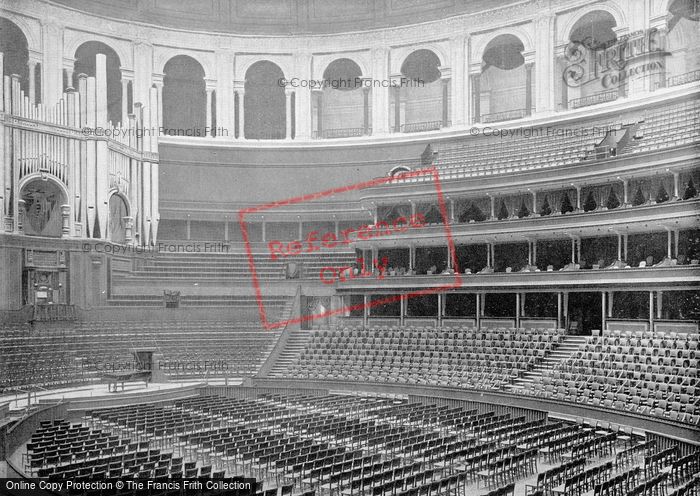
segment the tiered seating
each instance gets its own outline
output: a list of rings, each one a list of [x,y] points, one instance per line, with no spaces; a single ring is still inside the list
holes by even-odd
[[[564,128],[559,135],[548,135],[544,133],[530,133],[524,128],[522,133],[504,137],[487,136],[476,138],[466,138],[459,141],[445,141],[433,146],[438,155],[434,163],[443,179],[454,179],[499,174],[503,174],[554,167],[569,166],[585,160],[604,136],[600,134],[567,132]],[[430,180],[430,177],[414,177],[409,182]],[[619,124],[609,124],[611,128],[622,128]],[[607,123],[600,127],[608,127]]]
[[[29,324],[6,324],[0,326],[0,392],[7,388],[32,385],[51,387],[67,386],[75,382],[79,372],[75,362],[76,352],[72,349],[70,340],[63,329],[58,329],[54,331],[33,331]]]
[[[700,424],[700,399],[697,394],[698,382],[698,334],[604,331],[602,335],[589,337],[579,350],[537,379],[526,392],[538,396],[548,397],[609,408],[631,411],[694,424]]]
[[[158,253],[143,266],[129,273],[127,278],[169,279],[187,279],[242,280],[249,281],[251,277],[249,259],[246,253]],[[318,279],[321,269],[328,266],[339,267],[351,265],[357,261],[354,251],[341,251],[304,253],[285,259],[272,260],[269,252],[265,251],[253,254],[257,276],[261,279],[285,279],[287,263],[294,262],[302,267],[301,277]]]
[[[438,169],[442,179],[456,179],[523,172],[558,167],[565,167],[600,157],[607,158],[612,155],[609,149],[602,150],[598,147],[605,137],[604,129],[622,134],[628,128],[633,136],[621,140],[615,154],[646,152],[695,143],[700,140],[700,134],[697,115],[700,108],[700,100],[695,99],[670,105],[651,110],[642,115],[637,111],[615,118],[614,122],[591,122],[583,124],[579,130],[568,127],[558,127],[496,129],[509,134],[502,136],[487,135],[493,130],[487,130],[485,136],[461,138],[457,140],[447,140],[432,144],[433,152],[437,154],[433,163]],[[430,176],[418,176],[403,180],[407,182],[422,182],[431,180]]]
[[[457,329],[409,328],[345,329],[338,331],[318,331],[311,337],[306,348],[287,373],[299,377],[326,380],[342,380],[418,384],[430,384],[459,387],[501,389],[545,358],[563,335],[564,330],[538,329],[494,329],[482,331],[467,328]]]
[[[700,122],[697,117],[700,110],[700,100],[696,99],[678,104],[666,106],[661,109],[657,109],[645,116],[644,120],[640,122],[635,132],[635,138],[631,143],[629,147],[625,149],[623,153],[639,153],[658,150],[695,143],[700,139]]]
[[[158,364],[167,376],[181,379],[218,376],[239,377],[254,375],[267,358],[282,331],[261,331],[250,324],[242,323],[235,325],[229,323],[209,321],[147,323],[139,322],[95,322],[72,324],[36,331],[27,326],[7,326],[0,332],[1,356],[0,390],[30,386],[54,387],[98,380],[102,374],[115,371],[132,370],[135,366],[130,350],[135,347],[152,347],[163,354],[163,362]]]
[[[258,316],[258,301],[255,295],[192,295],[182,294],[179,300],[179,308],[213,306],[235,308],[243,313],[247,313],[254,317]],[[164,298],[162,294],[156,295],[130,294],[111,295],[107,302],[111,306],[132,306],[164,307]],[[283,295],[262,295],[261,299],[269,316],[281,314],[290,298]]]

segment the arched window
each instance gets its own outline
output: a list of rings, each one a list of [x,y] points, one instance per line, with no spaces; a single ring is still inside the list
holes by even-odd
[[[247,71],[245,76],[244,117],[245,138],[250,139],[284,139],[286,132],[286,101],[285,88],[280,82],[284,77],[282,70],[274,63],[267,61],[255,62]]]
[[[79,46],[75,53],[75,63],[70,84],[73,88],[77,88],[77,78],[82,73],[93,78],[96,74],[96,54],[105,54],[106,60],[108,120],[115,124],[122,121],[122,96],[120,60],[116,52],[110,47],[102,42],[94,41],[90,41]]]
[[[617,41],[617,36],[615,32],[616,21],[608,11],[596,10],[583,15],[574,25],[569,36],[569,41],[561,69],[563,89],[562,96],[562,107],[567,108],[577,108],[613,100],[627,91],[627,80],[618,78],[619,69],[616,61],[601,55],[614,46]]]
[[[179,55],[170,59],[166,64],[164,70],[163,99],[163,126],[167,135],[202,137],[206,135],[206,91],[204,78],[205,72],[201,65],[194,58],[184,55]]]
[[[359,66],[352,60],[344,58],[333,61],[325,70],[323,76],[324,86],[322,90],[315,92],[317,97],[314,103],[316,108],[314,128],[316,129],[316,136],[323,138],[338,138],[364,135],[369,133],[369,101],[362,89],[362,72]]]
[[[666,47],[670,55],[665,58],[667,80],[663,83],[671,87],[700,79],[700,0],[676,0],[670,4],[669,13],[667,42]]]
[[[532,65],[526,66],[523,54],[524,44],[519,38],[511,34],[502,34],[490,41],[486,47],[482,56],[482,66],[478,84],[475,89],[476,93],[474,105],[475,111],[478,115],[480,122],[490,122],[521,118],[531,114],[532,110]]]
[[[396,94],[400,97],[395,99],[393,117],[395,130],[406,132],[411,132],[433,130],[448,125],[449,93],[447,86],[443,86],[440,69],[440,61],[438,57],[433,51],[425,49],[413,51],[404,61],[401,68],[401,79]]]
[[[0,51],[3,55],[3,72],[5,76],[10,76],[16,74],[20,76],[20,87],[27,95],[29,92],[29,71],[28,66],[29,56],[27,39],[19,27],[11,21],[5,18],[0,18]],[[36,83],[39,83],[39,71],[35,71]]]

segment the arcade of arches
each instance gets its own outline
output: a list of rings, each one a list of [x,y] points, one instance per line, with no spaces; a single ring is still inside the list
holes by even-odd
[[[229,90],[218,95],[216,75],[197,55],[174,55],[160,68],[154,67],[148,86],[141,88],[138,99],[158,98],[158,126],[168,129],[168,134],[245,139],[284,139],[339,138],[374,134],[429,131],[460,124],[497,122],[523,118],[535,113],[578,108],[700,79],[700,7],[697,0],[677,0],[670,2],[667,15],[640,32],[623,25],[606,5],[580,15],[561,36],[565,41],[552,48],[551,73],[547,75],[537,66],[542,59],[533,41],[515,31],[495,35],[465,61],[451,60],[438,49],[417,46],[403,55],[387,50],[388,60],[395,55],[400,59],[374,74],[349,57],[331,58],[318,74],[325,83],[316,87],[279,84],[300,74],[314,74],[315,56],[289,69],[264,58],[251,62],[240,76],[231,78]],[[107,41],[85,41],[58,62],[64,89],[78,86],[79,74],[94,75],[95,54],[105,54],[107,64],[107,94],[109,122],[125,126],[136,102],[133,61],[124,61]],[[29,48],[27,36],[15,22],[0,17],[0,48],[5,76],[16,74],[30,103],[40,103],[45,95],[56,93],[51,87],[56,63],[47,64],[46,55]],[[629,71],[638,47],[646,51],[644,71]],[[541,86],[554,95],[553,108],[539,108]],[[464,76],[458,76],[454,68],[466,64]],[[374,82],[391,80],[389,87],[379,88]],[[628,55],[616,61],[612,53]],[[455,83],[452,79],[465,76],[465,81]],[[227,124],[229,129],[218,129],[218,123]],[[350,82],[340,88],[334,81]]]

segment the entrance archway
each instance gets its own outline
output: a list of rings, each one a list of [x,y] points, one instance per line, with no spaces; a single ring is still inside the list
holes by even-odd
[[[124,218],[128,216],[128,207],[124,199],[118,194],[113,194],[109,200],[109,238],[112,242],[122,244],[126,242],[126,223]]]

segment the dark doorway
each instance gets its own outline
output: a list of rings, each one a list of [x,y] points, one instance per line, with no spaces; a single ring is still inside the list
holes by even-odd
[[[569,293],[567,327],[571,334],[580,335],[591,335],[593,329],[601,329],[602,323],[602,301],[600,292],[577,292],[575,293]]]

